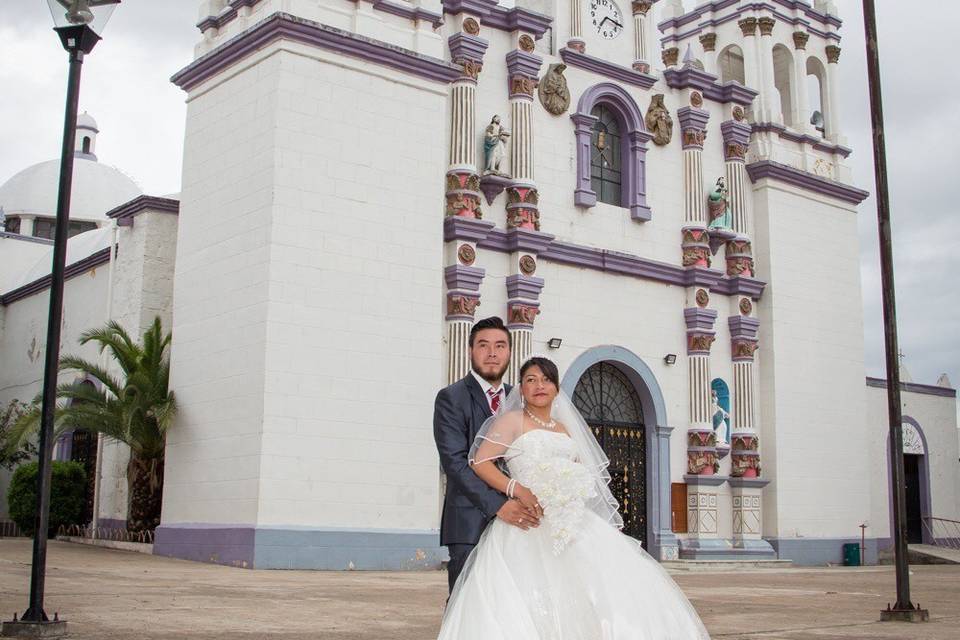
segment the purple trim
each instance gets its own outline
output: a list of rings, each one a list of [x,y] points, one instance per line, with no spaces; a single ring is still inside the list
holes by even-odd
[[[105,263],[110,261],[110,247],[106,247],[82,259],[67,266],[64,273],[65,280],[81,275]],[[4,295],[0,296],[0,306],[5,306],[22,299],[47,289],[51,286],[52,275],[46,275],[32,282],[15,289]]]
[[[535,39],[540,39],[551,26],[554,19],[549,16],[519,7],[510,8],[500,7],[497,0],[443,0],[444,13],[457,14],[464,12],[480,17],[483,25],[493,28],[510,32],[521,31],[534,35]]]
[[[745,146],[749,145],[752,129],[751,125],[745,122],[738,122],[734,120],[731,120],[721,123],[721,131],[725,144],[739,144]]]
[[[630,67],[618,65],[596,57],[567,48],[561,48],[560,55],[566,65],[579,68],[646,89],[650,89],[657,82],[657,77],[650,74],[640,72]]]
[[[252,525],[227,527],[220,525],[200,525],[180,524],[175,527],[162,525],[156,529],[153,550],[154,555],[165,556],[245,568],[253,568],[256,530]]]
[[[423,21],[430,22],[434,29],[440,27],[444,22],[441,14],[426,10],[420,7],[412,7],[394,2],[390,0],[372,0],[373,8],[396,16],[416,21]]]
[[[452,60],[456,61],[460,59],[469,60],[475,62],[481,62],[489,44],[485,39],[465,33],[456,33],[448,38],[448,44],[450,51]]]
[[[521,299],[537,301],[544,286],[544,279],[539,277],[527,276],[520,274],[515,274],[506,277],[506,285],[509,299]]]
[[[769,484],[772,481],[770,479],[760,478],[730,477],[728,482],[731,487],[742,488],[762,488]],[[745,451],[739,455],[750,456],[759,456],[756,452]]]
[[[823,151],[827,153],[836,154],[846,158],[852,153],[852,149],[841,145],[825,142],[822,138],[793,131],[778,123],[755,123],[752,128],[753,132],[774,132],[778,134],[780,138],[799,143],[810,144],[817,150]]]
[[[18,233],[12,233],[0,230],[0,238],[5,238],[9,239],[29,242],[51,246],[55,243],[53,240],[31,236],[22,235]],[[11,214],[11,217],[19,217],[19,215]]]
[[[951,388],[908,382],[900,382],[900,390],[914,393],[944,397],[956,398],[957,394],[956,390]],[[887,389],[887,380],[873,377],[866,377],[866,385],[869,387]]]
[[[706,331],[713,331],[715,323],[718,316],[718,311],[713,309],[705,309],[697,307],[684,309],[684,317],[687,329],[695,331],[699,333]]]
[[[683,477],[686,484],[690,486],[719,486],[728,481],[729,477],[718,475],[699,475],[685,474]],[[695,450],[712,451],[715,449],[708,447],[688,447],[688,450]]]
[[[134,218],[145,211],[153,211],[178,215],[179,211],[180,201],[176,199],[164,198],[141,195],[107,212],[106,216],[117,221],[118,226],[133,226]]]
[[[759,320],[755,318],[743,316],[732,316],[728,318],[728,325],[732,339],[746,339],[751,340],[756,338],[760,324]]]
[[[513,50],[506,54],[506,61],[509,75],[513,75],[517,74],[533,78],[538,77],[542,61],[540,56],[518,50]]]
[[[726,295],[748,295],[754,299],[760,298],[767,283],[757,279],[740,277],[728,278],[719,271],[705,268],[687,268],[626,253],[585,246],[554,239],[551,235],[526,229],[513,229],[508,232],[494,227],[494,223],[460,217],[447,217],[444,222],[444,240],[449,241],[460,239],[476,242],[480,248],[509,253],[523,250],[539,254],[539,258],[552,262],[655,281],[670,285],[683,286],[703,286],[714,292]]]
[[[488,174],[480,177],[480,189],[484,194],[489,205],[491,205],[497,196],[504,191],[505,188],[512,183],[512,179],[492,174]]]
[[[764,178],[776,179],[791,185],[806,189],[853,204],[859,204],[871,194],[867,191],[811,174],[806,172],[774,161],[765,160],[745,165],[751,180],[755,183]]]
[[[199,30],[203,32],[211,28],[219,29],[236,18],[240,7],[253,7],[261,0],[229,0],[227,9],[215,16],[208,16],[201,21],[196,25]]]
[[[577,162],[577,187],[574,193],[574,202],[576,206],[590,207],[596,205],[596,194],[592,189],[590,163],[590,146],[593,123],[597,120],[590,114],[597,104],[609,105],[616,113],[629,144],[621,145],[623,182],[621,188],[623,205],[630,210],[631,218],[641,222],[648,221],[653,217],[646,198],[646,174],[645,169],[647,144],[653,137],[646,130],[642,113],[631,95],[624,88],[612,83],[606,82],[594,85],[585,91],[579,99],[576,113],[570,115],[575,127]]]
[[[444,241],[447,242],[455,240],[464,240],[472,242],[479,242],[488,236],[495,229],[495,223],[476,219],[457,216],[451,216],[444,219]]]
[[[195,61],[171,77],[171,81],[179,87],[188,91],[249,55],[279,40],[288,40],[340,53],[365,60],[433,81],[451,83],[462,74],[456,65],[402,48],[278,11]]]
[[[698,27],[695,31],[671,36],[675,41],[701,31],[703,27],[714,26],[736,19],[745,14],[765,10],[771,11],[777,19],[792,25],[805,25],[811,33],[825,37],[829,35],[838,41],[840,36],[810,26],[810,20],[824,27],[832,26],[838,29],[842,26],[842,22],[838,17],[813,9],[809,3],[799,0],[769,0],[765,2],[744,3],[734,12],[722,18],[703,21],[698,23]],[[681,16],[661,21],[658,25],[659,30],[664,33],[669,29],[675,29],[695,22],[703,16],[738,4],[739,0],[716,0],[700,6]],[[790,11],[802,10],[806,18],[795,18],[776,11],[775,3]]]
[[[449,290],[472,291],[478,291],[485,275],[485,270],[481,268],[456,264],[448,266],[444,269],[444,275],[446,284]]]
[[[707,267],[692,267],[684,268],[684,286],[695,286],[706,287],[712,290],[716,287],[723,277],[723,273],[721,271],[708,268]]]
[[[746,296],[756,299],[760,298],[766,285],[765,282],[755,278],[742,276],[737,276],[731,277],[725,276],[718,281],[717,286],[711,290],[726,295],[739,295]]]
[[[733,103],[746,107],[750,106],[759,92],[732,80],[721,84],[717,76],[694,67],[689,67],[678,70],[673,68],[664,70],[664,78],[670,88],[681,89],[695,89],[700,91],[704,98],[722,103]]]
[[[709,111],[689,106],[678,108],[677,115],[681,130],[685,130],[692,129],[701,131],[705,130],[710,116]]]

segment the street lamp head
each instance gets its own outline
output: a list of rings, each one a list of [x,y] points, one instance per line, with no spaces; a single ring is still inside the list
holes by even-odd
[[[55,25],[55,29],[60,35],[65,48],[69,51],[82,51],[87,54],[99,39],[109,19],[120,0],[47,0]]]

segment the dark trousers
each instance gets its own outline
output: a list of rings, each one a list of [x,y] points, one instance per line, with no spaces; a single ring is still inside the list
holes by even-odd
[[[447,546],[450,557],[447,568],[448,574],[448,588],[451,593],[467,559],[476,545],[474,544],[448,544]]]

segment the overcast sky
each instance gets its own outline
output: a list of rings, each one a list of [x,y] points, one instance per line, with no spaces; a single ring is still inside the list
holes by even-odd
[[[933,384],[942,373],[948,373],[954,385],[960,384],[960,305],[955,278],[960,271],[960,256],[954,237],[960,218],[960,154],[955,139],[960,111],[960,88],[952,81],[956,17],[960,17],[956,3],[937,3],[936,14],[907,6],[900,0],[877,0],[896,264],[900,344],[914,381]],[[101,161],[121,168],[149,194],[163,195],[179,191],[185,110],[184,95],[168,78],[192,59],[193,46],[197,40],[197,0],[124,0],[108,25],[104,39],[85,62],[80,105],[97,119],[101,129],[97,151]],[[0,0],[0,183],[30,164],[58,157],[66,79],[66,57],[51,29],[51,17],[43,0]],[[841,124],[855,153],[850,159],[857,186],[874,191],[862,13],[860,0],[837,0],[844,26],[839,80]],[[875,200],[871,197],[859,209],[861,267],[866,331],[864,344],[868,375],[884,376],[883,342]]]

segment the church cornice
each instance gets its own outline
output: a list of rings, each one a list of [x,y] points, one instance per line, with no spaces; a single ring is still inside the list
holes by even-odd
[[[657,81],[657,77],[650,74],[641,72],[629,67],[620,65],[568,48],[561,48],[560,56],[564,63],[572,67],[576,67],[603,76],[607,78],[624,82],[649,90]]]
[[[678,42],[732,21],[737,21],[743,16],[765,11],[778,21],[796,27],[803,27],[809,34],[838,42],[842,39],[839,34],[828,29],[839,29],[843,23],[838,17],[818,11],[802,0],[769,0],[765,2],[749,2],[740,4],[740,0],[715,0],[681,16],[662,21],[657,25],[661,33],[667,34],[660,40],[665,44]],[[702,20],[705,16],[714,15],[730,7],[737,7],[734,11],[720,16]],[[679,28],[693,25],[686,31],[678,34]],[[804,17],[795,17],[796,10],[802,11]],[[787,10],[792,16],[777,10],[778,8]]]
[[[110,261],[110,247],[106,247],[78,261],[66,266],[63,277],[67,280],[83,274],[97,267]],[[20,287],[0,297],[0,306],[5,306],[48,289],[51,285],[52,275],[46,275]]]
[[[497,0],[443,0],[443,6],[444,12],[454,15],[461,13],[468,13],[480,17],[482,24],[487,27],[510,32],[521,31],[532,34],[536,39],[540,39],[552,25],[553,18],[521,7],[506,8],[498,5]]]
[[[283,40],[312,46],[393,68],[399,71],[433,81],[449,83],[457,79],[461,70],[456,65],[397,46],[281,12],[277,12],[219,46],[172,76],[171,81],[179,87],[188,91],[248,56],[275,42]]]
[[[106,216],[117,221],[118,226],[133,226],[135,217],[146,211],[154,211],[179,215],[180,200],[175,199],[141,195],[107,212]]]
[[[765,160],[748,164],[746,168],[751,181],[755,183],[760,180],[766,178],[775,180],[816,193],[843,201],[855,205],[860,203],[870,195],[867,191],[806,172],[796,168],[769,160]]]
[[[701,92],[704,98],[721,103],[731,103],[749,107],[759,92],[735,81],[731,81],[721,84],[717,76],[702,70],[692,67],[687,67],[682,69],[667,69],[663,72],[664,78],[668,86],[675,89],[695,89]]]

